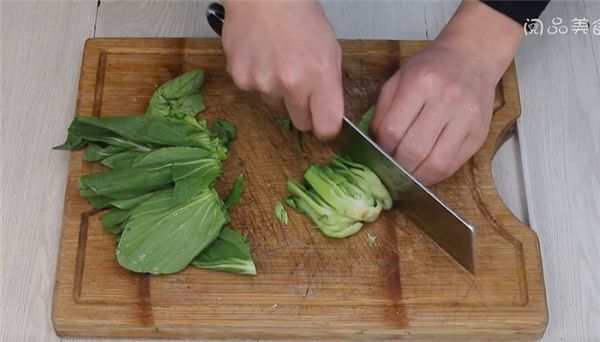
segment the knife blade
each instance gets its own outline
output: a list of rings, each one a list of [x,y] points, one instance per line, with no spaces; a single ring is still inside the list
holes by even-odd
[[[333,140],[332,144],[337,151],[357,162],[365,165],[375,172],[387,188],[395,202],[399,204],[406,216],[414,222],[438,245],[444,249],[447,253],[469,272],[475,275],[475,238],[474,227],[463,219],[432,192],[383,151],[380,147],[354,125],[348,118],[344,116],[341,133]]]
[[[394,159],[389,157],[386,153],[365,134],[358,129],[350,120],[344,117],[341,133],[333,142],[334,147],[355,161],[365,165],[375,172],[390,192],[393,199],[403,207],[406,215],[414,222],[436,243],[464,268],[475,275],[475,241],[474,227],[470,225],[446,205],[438,197],[398,164]],[[225,18],[225,12],[223,7],[220,3],[214,2],[207,7],[206,14],[207,20],[212,29],[220,36]]]

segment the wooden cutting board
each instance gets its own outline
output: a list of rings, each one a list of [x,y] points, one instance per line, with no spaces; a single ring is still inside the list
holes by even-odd
[[[302,151],[292,133],[272,123],[272,117],[285,114],[272,111],[255,96],[236,89],[225,70],[226,62],[218,39],[93,39],[86,42],[76,111],[82,115],[117,116],[142,114],[155,87],[189,69],[200,68],[207,73],[202,91],[207,103],[206,118],[224,117],[236,123],[239,137],[231,149],[219,187],[225,191],[240,172],[246,176],[246,190],[239,205],[231,209],[232,225],[249,237],[259,272],[256,278],[190,268],[176,275],[154,276],[135,274],[120,268],[114,257],[115,238],[102,229],[98,215],[78,193],[79,176],[100,169],[96,164],[82,161],[81,150],[71,154],[53,309],[54,326],[60,336],[112,337],[266,339],[291,338],[315,339],[526,340],[539,339],[547,325],[547,312],[539,245],[536,234],[516,219],[504,205],[495,188],[491,172],[491,159],[511,130],[521,110],[514,66],[510,67],[497,89],[496,106],[489,137],[481,150],[456,175],[433,189],[476,228],[478,272],[475,277],[462,269],[398,210],[385,213],[377,222],[366,226],[359,234],[343,240],[326,238],[303,216],[289,209],[290,223],[283,227],[273,215],[273,205],[285,197],[285,180],[301,177],[303,169],[316,162],[328,160],[332,152],[322,143],[306,135]],[[345,98],[348,113],[360,114],[375,102],[381,85],[407,58],[427,46],[428,42],[343,41]],[[368,244],[367,234],[377,237],[375,244]]]

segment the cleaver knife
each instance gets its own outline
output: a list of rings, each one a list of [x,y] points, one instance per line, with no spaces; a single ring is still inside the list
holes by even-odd
[[[475,274],[475,241],[474,227],[469,224],[437,197],[433,192],[423,185],[386,153],[365,134],[356,127],[348,118],[344,116],[341,132],[333,142],[334,147],[342,154],[351,158],[352,160],[367,166],[379,177],[389,191],[392,198],[402,209],[406,216],[410,219],[462,266],[471,273]]]
[[[387,188],[395,202],[399,204],[406,216],[410,219],[430,237],[434,242],[445,250],[459,264],[471,273],[475,275],[475,240],[474,227],[469,224],[437,197],[433,192],[423,185],[414,177],[389,156],[365,134],[356,127],[348,118],[344,116],[341,133],[332,143],[333,147],[342,154],[349,157],[354,161],[365,165],[375,172]],[[218,3],[212,3],[207,7],[206,14],[207,20],[212,29],[220,36],[225,15],[224,7]]]

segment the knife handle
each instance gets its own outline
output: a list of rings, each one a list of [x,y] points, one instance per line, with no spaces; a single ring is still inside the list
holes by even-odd
[[[209,24],[212,29],[216,33],[221,36],[223,26],[225,18],[225,12],[224,8],[221,4],[217,2],[212,2],[214,3],[209,4],[206,10],[206,17]]]

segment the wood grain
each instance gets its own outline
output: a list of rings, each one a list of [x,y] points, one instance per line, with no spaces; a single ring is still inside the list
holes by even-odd
[[[600,258],[600,232],[597,228],[600,217],[600,95],[599,60],[594,57],[593,44],[598,44],[600,36],[590,37],[570,32],[563,36],[527,37],[517,57],[520,86],[528,91],[522,93],[523,113],[518,126],[523,155],[528,205],[530,212],[530,223],[540,236],[550,315],[549,328],[546,337],[548,341],[600,341],[600,269],[597,265]],[[594,20],[600,18],[600,6],[591,2],[559,2],[551,2],[541,19],[549,24],[554,17],[559,17],[568,22],[572,19],[586,17]]]
[[[436,187],[436,191],[477,227],[478,269],[476,278],[463,270],[396,210],[386,213],[381,219],[350,239],[333,240],[323,237],[305,217],[290,211],[290,225],[282,227],[271,214],[274,203],[285,196],[284,184],[287,179],[300,177],[304,169],[314,162],[327,160],[332,152],[318,140],[306,137],[304,152],[295,145],[293,135],[270,122],[274,114],[256,97],[237,90],[225,72],[225,60],[217,40],[168,39],[96,39],[86,43],[76,112],[86,115],[121,115],[142,114],[156,85],[194,67],[206,70],[207,80],[202,90],[207,103],[206,118],[225,117],[237,124],[239,137],[231,151],[220,186],[226,190],[238,173],[246,174],[247,190],[240,205],[232,211],[232,225],[245,233],[251,241],[260,276],[251,278],[194,269],[163,278],[131,273],[120,268],[114,258],[114,238],[102,230],[96,212],[78,195],[77,178],[98,168],[94,164],[81,161],[82,152],[72,152],[54,303],[54,322],[58,333],[70,336],[215,338],[375,338],[532,339],[540,337],[546,325],[546,307],[537,237],[508,211],[497,194],[491,176],[491,159],[520,112],[514,67],[504,76],[489,139],[480,152],[454,177]],[[379,87],[404,61],[427,45],[419,42],[344,41],[344,80],[348,113],[361,113],[376,100]],[[379,237],[374,247],[366,241],[367,232]]]
[[[0,227],[0,341],[57,341],[51,322],[51,303],[59,236],[68,158],[67,154],[51,152],[50,148],[64,139],[64,132],[72,118],[84,39],[92,35],[96,3],[4,2],[0,4],[1,26],[1,101],[0,166],[2,170],[0,193],[2,213]]]

